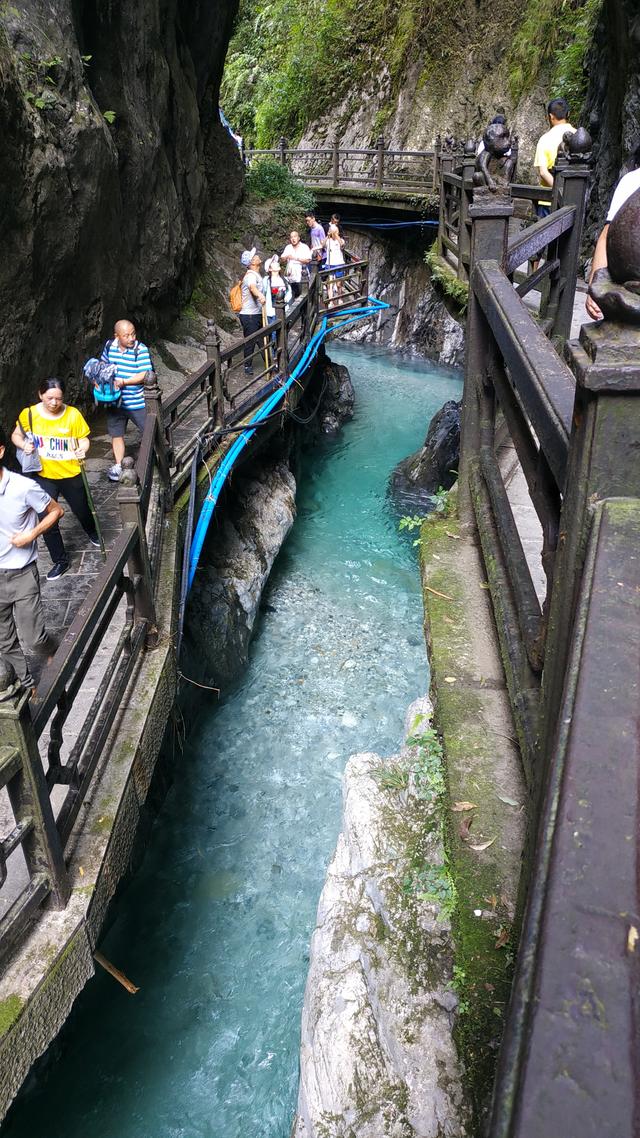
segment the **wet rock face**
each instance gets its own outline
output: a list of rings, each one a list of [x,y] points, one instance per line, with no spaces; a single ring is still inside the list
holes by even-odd
[[[224,690],[245,670],[248,662],[248,651],[263,589],[277,555],[295,519],[295,480],[286,462],[279,460],[265,462],[251,472],[234,474],[232,494],[221,514],[221,521],[214,517],[190,595],[183,648],[185,675]]]
[[[405,242],[366,235],[361,232],[348,230],[347,246],[360,257],[369,259],[370,293],[387,302],[390,309],[381,311],[375,319],[364,321],[345,337],[356,342],[373,342],[386,346],[411,350],[447,366],[461,366],[464,353],[464,329],[431,283],[430,273],[424,261],[424,254],[433,239],[433,229],[411,231],[413,236]]]
[[[586,65],[589,83],[586,103],[582,118],[594,141],[594,159],[584,244],[594,243],[606,215],[613,190],[621,174],[635,167],[631,157],[640,143],[638,124],[640,120],[640,11],[636,0],[604,0]]]
[[[457,477],[460,443],[460,403],[451,400],[446,402],[430,422],[425,442],[421,448],[398,464],[391,475],[391,486],[395,495],[401,499],[404,509],[408,504],[421,505],[421,496],[434,494],[439,488],[450,489]]]
[[[0,331],[0,415],[9,421],[24,400],[24,389],[50,373],[78,379],[78,363],[95,349],[117,317],[131,314],[147,336],[190,290],[199,228],[207,207],[207,165],[220,174],[233,167],[240,188],[241,177],[236,149],[212,116],[237,0],[223,0],[215,5],[185,0],[142,0],[135,4],[113,4],[107,0],[25,0],[18,6],[0,6],[0,230],[3,252],[0,262],[0,293],[3,315]],[[110,125],[102,112],[113,112],[115,119]]]

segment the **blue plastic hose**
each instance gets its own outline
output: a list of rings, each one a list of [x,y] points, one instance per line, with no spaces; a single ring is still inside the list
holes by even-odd
[[[375,298],[368,298],[367,306],[341,310],[338,314],[323,317],[321,324],[308,343],[300,360],[281,387],[269,396],[249,421],[242,433],[229,449],[217,470],[203,504],[193,536],[189,567],[188,592],[191,588],[210,521],[222,487],[238,456],[255,433],[257,425],[273,411],[299,376],[305,372],[316,355],[321,344],[328,333],[343,328],[376,312],[387,309],[389,305]]]

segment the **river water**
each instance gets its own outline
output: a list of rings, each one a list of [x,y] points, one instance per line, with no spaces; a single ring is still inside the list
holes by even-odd
[[[319,894],[340,827],[341,775],[348,755],[358,749],[392,753],[399,743],[405,706],[428,687],[417,564],[411,537],[398,533],[398,517],[387,495],[387,479],[395,463],[421,444],[427,422],[446,399],[460,397],[458,375],[372,348],[330,345],[331,357],[349,366],[356,390],[356,416],[337,440],[322,443],[305,456],[298,497],[298,519],[270,578],[248,671],[239,686],[219,705],[204,696],[201,713],[190,728],[175,782],[154,825],[144,863],[121,900],[101,950],[141,988],[133,997],[101,971],[82,994],[46,1065],[31,1081],[0,1132],[6,1138],[288,1138],[297,1096],[299,1025],[310,941]]]

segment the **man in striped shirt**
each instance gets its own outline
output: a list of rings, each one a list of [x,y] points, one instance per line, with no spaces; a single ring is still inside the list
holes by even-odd
[[[107,412],[107,429],[112,441],[115,464],[109,468],[108,477],[111,481],[120,481],[125,448],[125,434],[127,422],[130,418],[142,434],[146,416],[144,393],[144,374],[153,369],[148,348],[136,339],[136,329],[129,320],[119,320],[114,327],[114,338],[106,343],[100,360],[116,366],[116,386],[121,389],[121,400],[118,406]]]

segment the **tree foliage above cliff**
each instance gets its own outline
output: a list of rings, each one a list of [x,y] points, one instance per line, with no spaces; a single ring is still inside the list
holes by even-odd
[[[364,76],[377,74],[383,68],[389,73],[392,91],[397,88],[404,70],[419,58],[431,61],[444,74],[456,39],[450,35],[451,21],[458,9],[457,0],[369,0],[366,5],[357,0],[242,0],[234,34],[228,53],[220,100],[229,119],[251,144],[270,146],[282,135],[293,141],[323,112],[341,100],[351,86],[359,91]]]
[[[576,119],[585,97],[588,78],[585,67],[586,55],[590,45],[603,0],[527,0],[520,28],[511,46],[509,54],[511,92],[516,101],[530,90],[543,68],[548,67],[551,73],[551,96],[563,95],[569,102],[573,114]]]
[[[585,88],[584,60],[602,0],[505,0],[481,7],[473,0],[348,0],[242,0],[226,63],[221,98],[226,115],[252,146],[271,147],[282,134],[292,143],[330,108],[339,105],[351,87],[356,101],[377,81],[389,95],[378,115],[375,128],[382,129],[409,72],[419,70],[418,86],[426,89],[435,103],[443,90],[468,87],[469,59],[486,54],[490,67],[505,58],[512,94],[516,102],[542,77],[552,76],[553,95],[565,93],[577,110]],[[336,122],[337,134],[344,124]]]

